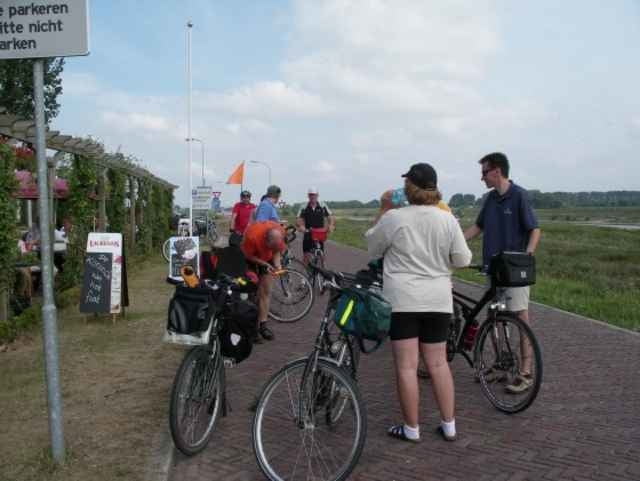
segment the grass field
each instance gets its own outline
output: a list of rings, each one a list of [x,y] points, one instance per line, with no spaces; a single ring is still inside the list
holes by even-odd
[[[632,231],[577,224],[581,222],[610,223],[615,224],[636,223],[640,221],[640,208],[582,208],[541,210],[537,212],[542,227],[542,237],[537,254],[537,270],[538,282],[532,289],[532,300],[630,329],[640,330],[640,230]],[[369,226],[374,211],[366,209],[369,213],[359,222],[351,211],[337,211],[337,231],[331,236],[335,241],[365,249],[363,233]],[[473,222],[478,209],[466,209],[461,212],[461,223],[464,228]],[[459,270],[455,276],[478,283],[478,276],[471,271]],[[474,240],[470,245],[474,253],[474,262],[480,260],[481,240]]]

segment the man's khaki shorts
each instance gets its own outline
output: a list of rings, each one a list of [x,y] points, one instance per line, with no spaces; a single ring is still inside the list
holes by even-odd
[[[507,310],[514,312],[523,311],[528,309],[530,294],[530,289],[529,285],[524,287],[519,287],[505,288],[505,295]]]
[[[505,297],[507,311],[516,312],[528,310],[530,295],[530,289],[529,285],[524,287],[498,288],[498,293],[503,292]],[[486,288],[490,287],[490,279],[487,277]]]

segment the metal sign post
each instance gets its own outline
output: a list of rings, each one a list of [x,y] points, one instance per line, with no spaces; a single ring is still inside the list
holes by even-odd
[[[52,214],[50,210],[51,200],[49,195],[48,168],[46,154],[46,137],[44,83],[44,66],[46,58],[85,55],[89,54],[88,0],[40,0],[35,2],[24,0],[3,0],[0,4],[0,59],[18,59],[33,58],[34,102],[35,133],[38,177],[40,242],[43,301],[43,338],[52,457],[60,465],[65,459],[65,449],[60,388],[57,324],[57,313],[54,300],[53,281]]]
[[[43,300],[42,314],[43,318],[43,339],[45,358],[48,406],[49,410],[49,425],[52,447],[53,459],[60,464],[65,458],[65,450],[62,417],[62,407],[60,391],[58,346],[56,306],[54,300],[53,287],[52,250],[50,224],[49,195],[47,182],[46,133],[44,107],[44,59],[35,59],[33,66],[36,134],[36,150],[38,169],[38,188],[39,196],[38,203],[39,207],[41,242],[40,241]]]

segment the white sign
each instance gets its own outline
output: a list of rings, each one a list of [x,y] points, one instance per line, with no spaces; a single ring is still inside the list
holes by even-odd
[[[1,0],[0,5],[0,59],[41,58],[87,55],[89,53],[88,0]]]
[[[122,285],[122,270],[123,262],[122,251],[123,241],[122,234],[118,233],[89,233],[87,243],[86,252],[111,253],[112,257],[111,282],[111,295],[110,299],[111,307],[110,311],[112,314],[119,313],[121,309]]]
[[[212,196],[212,186],[200,186],[193,189],[192,193],[193,203],[193,210],[206,210],[210,209],[211,200]]]

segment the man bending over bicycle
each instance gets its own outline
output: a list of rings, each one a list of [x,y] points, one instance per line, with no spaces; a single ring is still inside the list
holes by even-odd
[[[308,197],[309,201],[305,206],[300,208],[297,217],[297,225],[299,231],[304,232],[303,243],[303,259],[305,266],[309,263],[314,247],[314,242],[311,236],[311,228],[327,228],[329,233],[335,231],[335,218],[326,204],[318,202],[318,189],[312,186],[308,191]],[[320,242],[320,246],[324,251],[324,242]],[[325,218],[328,223],[325,225]]]
[[[257,296],[258,296],[258,335],[253,339],[254,343],[261,343],[260,336],[266,340],[273,340],[275,337],[273,333],[267,326],[272,279],[273,275],[281,269],[281,254],[286,248],[284,241],[284,230],[278,223],[271,221],[253,223],[247,227],[241,247],[249,266],[259,277]]]

